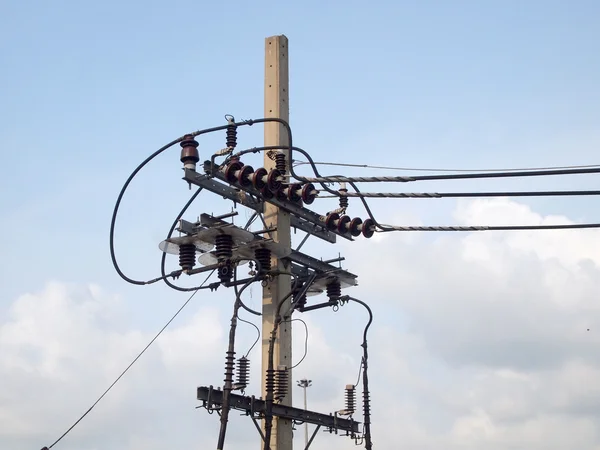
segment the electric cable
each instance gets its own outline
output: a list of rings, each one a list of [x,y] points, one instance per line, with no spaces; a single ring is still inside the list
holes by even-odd
[[[202,187],[199,187],[180,211],[173,222],[171,226],[167,235],[167,240],[171,238],[174,231],[179,221],[203,189]],[[160,268],[161,274],[165,283],[166,284],[173,289],[184,292],[191,291],[195,290],[197,288],[183,288],[172,283],[168,280],[165,274],[166,252],[163,251],[161,257],[161,263]]]
[[[273,372],[274,360],[274,345],[278,328],[282,320],[280,313],[281,308],[285,301],[293,295],[295,289],[291,289],[279,302],[277,306],[273,327],[269,341],[268,354],[267,377],[271,376]],[[273,413],[272,415],[273,397],[272,385],[269,389],[269,383],[267,382],[267,389],[265,401],[266,405],[265,415],[264,450],[270,450],[270,444],[272,427]]]
[[[260,269],[256,273],[249,281],[248,280],[236,294],[230,328],[228,347],[226,360],[225,381],[223,389],[223,396],[220,421],[221,422],[217,446],[217,450],[223,450],[226,435],[228,419],[230,407],[229,403],[230,397],[230,393],[233,388],[233,365],[235,350],[235,337],[237,325],[238,314],[241,303],[241,293],[259,278],[260,274]],[[261,268],[258,260],[257,263]]]
[[[358,193],[349,192],[339,193],[335,195],[318,196],[318,198],[339,198],[343,197],[382,198],[416,198],[420,199],[439,198],[467,198],[490,197],[529,197],[572,196],[595,196],[600,195],[600,190],[579,190],[575,191],[531,191],[499,192],[448,192],[436,193],[438,192],[426,193],[396,192],[364,192]]]
[[[379,176],[367,177],[327,176],[303,177],[303,182],[320,183],[363,182],[365,183],[380,182],[399,182],[404,183],[418,181],[448,180],[465,179],[501,178],[514,177],[524,177],[543,176],[566,175],[591,174],[600,173],[600,167],[593,167],[591,168],[569,169],[539,170],[511,172],[485,172],[471,173],[449,174],[423,175],[411,176]]]
[[[253,323],[242,318],[241,318],[238,313],[238,320],[253,326],[256,329],[257,333],[257,337],[253,344],[252,344],[247,352],[246,351],[245,357],[247,358],[260,339],[260,330],[258,326]]]
[[[600,223],[587,223],[583,224],[570,224],[542,225],[490,226],[403,226],[381,225],[385,227],[384,232],[393,231],[409,232],[416,231],[456,232],[492,231],[523,231],[546,230],[558,230],[581,229],[593,229],[600,228]]]
[[[593,229],[600,228],[600,223],[569,224],[543,225],[521,225],[499,226],[397,226],[384,224],[380,224],[375,218],[365,198],[359,197],[369,217],[378,228],[383,232],[399,231],[410,232],[424,231],[449,232],[498,231],[520,231],[574,229]],[[354,182],[347,183],[358,193],[361,192]]]
[[[59,442],[89,414],[92,410],[108,393],[139,359],[158,338],[164,331],[190,302],[199,290],[195,290],[183,304],[151,340],[143,349],[112,383],[80,418],[70,427],[53,443],[47,448],[51,449]],[[205,283],[209,279],[212,273],[205,279]]]
[[[366,309],[369,315],[369,319],[363,331],[363,341],[361,345],[363,349],[362,367],[363,371],[363,402],[364,428],[365,450],[372,450],[372,443],[370,425],[370,397],[368,383],[368,347],[367,334],[373,320],[373,314],[371,309],[365,302],[350,296],[344,296],[339,299],[345,301],[352,301],[361,305]]]
[[[252,314],[257,316],[261,316],[261,313],[250,308],[241,300],[241,294],[242,290],[238,291],[237,280],[237,266],[233,273],[234,286],[234,291],[237,300],[239,297],[240,306],[248,312]],[[257,264],[256,271],[257,275],[260,271],[259,268],[261,263],[257,260],[249,259]]]
[[[290,165],[290,174],[300,181],[319,183],[325,190],[336,197],[340,197],[340,193],[331,189],[324,184],[328,182],[346,182],[352,187],[361,201],[369,217],[380,232],[401,231],[502,231],[535,230],[575,229],[590,228],[600,228],[600,224],[595,223],[583,224],[561,225],[519,226],[469,226],[465,227],[457,226],[414,227],[402,227],[380,224],[375,217],[364,197],[360,196],[361,192],[357,186],[354,178],[338,176],[322,177],[309,154],[304,150],[298,147],[290,146],[290,150],[298,151],[308,159],[316,178],[297,177]],[[510,173],[502,172],[424,176],[412,177],[398,177],[405,181],[463,178],[493,178],[497,177],[555,175],[590,173],[600,173],[600,168],[584,168],[580,169],[561,169],[546,171],[535,171]],[[240,156],[244,154],[285,148],[282,146],[264,146],[240,151],[235,155]],[[383,177],[375,177],[381,180]]]
[[[358,375],[356,383],[355,382],[354,386],[358,386],[359,383],[361,378],[363,365],[362,356],[361,358],[361,362],[360,360]]]
[[[314,162],[315,165],[320,165],[346,167],[363,168],[400,171],[445,172],[456,172],[460,173],[467,172],[504,172],[521,171],[544,170],[570,169],[593,168],[600,167],[600,165],[593,164],[583,165],[550,166],[546,167],[533,167],[511,168],[481,169],[459,169],[437,168],[425,168],[403,167],[385,166],[362,164],[343,163],[331,162]],[[298,161],[296,160],[292,162],[297,166],[311,164],[307,161]]]
[[[297,318],[295,319],[285,320],[284,322],[290,322],[298,321],[302,322],[305,328],[305,337],[304,350],[304,354],[300,361],[291,367],[290,366],[290,370],[291,370],[299,366],[305,359],[307,355],[308,351],[308,344],[309,332],[307,324],[303,319]]]
[[[237,127],[246,125],[251,126],[258,123],[276,122],[281,124],[287,129],[289,138],[289,147],[292,143],[291,129],[288,123],[282,119],[276,118],[263,118],[259,119],[252,119],[233,123],[229,122],[228,124],[204,129],[189,133],[174,140],[160,148],[153,153],[140,163],[129,176],[118,194],[111,219],[109,237],[109,246],[112,263],[119,276],[130,284],[139,285],[149,284],[145,281],[136,280],[127,276],[121,269],[117,262],[114,244],[114,234],[118,212],[124,195],[131,182],[140,171],[145,166],[156,157],[165,151],[183,140],[218,131],[226,130],[229,127],[233,126]]]

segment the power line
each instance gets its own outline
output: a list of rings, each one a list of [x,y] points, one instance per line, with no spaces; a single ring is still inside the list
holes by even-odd
[[[361,182],[402,182],[400,183],[419,181],[447,180],[460,179],[500,178],[513,177],[523,177],[542,176],[565,175],[588,174],[600,173],[600,167],[594,167],[592,168],[568,169],[544,170],[523,171],[515,172],[491,172],[469,173],[408,176],[380,176],[364,177],[330,176],[302,177],[303,181],[314,183],[338,183]]]
[[[304,349],[304,353],[303,357],[299,360],[299,362],[294,365],[290,368],[290,370],[295,368],[299,366],[305,359],[307,355],[308,351],[308,346],[309,332],[307,324],[303,319],[295,318],[297,319],[292,319],[288,321],[291,322],[297,321],[302,322],[305,328],[305,338]]]
[[[381,225],[384,232],[393,231],[442,231],[446,232],[497,231],[516,231],[549,230],[584,229],[591,229],[600,228],[600,223],[587,223],[585,224],[567,224],[545,225],[489,226],[405,226]]]
[[[363,164],[342,163],[330,162],[313,162],[313,164],[318,165],[345,167],[366,168],[384,170],[409,171],[438,172],[503,172],[545,170],[572,169],[593,168],[600,167],[600,165],[591,164],[589,165],[573,165],[559,166],[537,167],[509,168],[485,169],[459,169],[437,168],[423,168],[405,167],[383,166]],[[311,163],[307,161],[294,161],[294,166],[307,165]]]
[[[115,380],[100,396],[82,416],[70,427],[53,443],[46,449],[50,449],[53,447],[59,442],[92,411],[92,410],[108,393],[138,360],[148,349],[189,303],[199,290],[195,290],[177,311],[160,330],[144,348],[123,371]],[[214,272],[213,270],[204,281],[201,286],[207,281]]]
[[[532,191],[510,192],[472,192],[468,193],[464,192],[430,193],[391,192],[362,192],[358,193],[354,192],[341,192],[337,195],[332,195],[318,196],[318,198],[353,197],[364,198],[461,198],[484,197],[531,197],[554,196],[595,196],[600,195],[600,190],[580,190],[578,191]]]

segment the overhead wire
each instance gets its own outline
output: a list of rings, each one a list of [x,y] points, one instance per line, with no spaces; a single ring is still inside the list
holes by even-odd
[[[233,387],[232,383],[233,371],[233,356],[235,353],[235,340],[237,324],[238,314],[241,303],[241,293],[260,277],[260,262],[256,261],[258,265],[258,269],[255,275],[242,286],[236,294],[230,328],[228,344],[225,382],[223,389],[223,397],[220,418],[220,428],[217,445],[217,450],[223,450],[227,428],[230,405],[230,394]]]
[[[468,173],[431,175],[404,177],[346,177],[337,175],[325,177],[321,176],[311,156],[304,150],[291,144],[291,134],[290,137],[290,146],[265,146],[248,149],[236,153],[237,157],[249,153],[281,149],[287,149],[291,152],[296,151],[304,155],[307,159],[316,177],[303,177],[296,174],[293,169],[293,165],[290,165],[290,174],[299,181],[318,183],[326,191],[340,198],[340,193],[329,188],[326,184],[333,182],[340,183],[344,182],[351,186],[356,193],[371,220],[380,232],[401,231],[506,231],[529,230],[576,229],[585,228],[600,228],[600,224],[593,223],[587,224],[526,226],[469,226],[401,227],[381,224],[375,217],[364,197],[360,196],[361,192],[356,183],[362,181],[398,181],[403,182],[425,180],[484,178],[517,177],[523,176],[562,175],[600,173],[600,167],[595,166],[586,168],[524,171],[516,172]]]
[[[433,192],[429,193],[425,192],[420,193],[416,192],[349,192],[339,193],[336,195],[318,196],[318,198],[362,197],[363,198],[415,198],[419,199],[438,198],[467,198],[490,197],[535,197],[568,196],[596,196],[600,195],[600,190],[578,190],[576,191],[517,191],[513,192],[509,191],[503,192]]]
[[[59,442],[83,420],[93,409],[108,393],[121,379],[139,359],[149,348],[184,309],[190,302],[198,292],[198,289],[193,292],[176,312],[133,360],[109,386],[82,416],[72,425],[57,439],[49,446],[46,448],[51,449]],[[204,283],[209,279],[212,274],[211,274],[205,279]]]
[[[517,225],[495,226],[397,226],[384,224],[380,224],[375,218],[365,198],[360,196],[359,198],[369,217],[380,230],[380,232],[389,232],[393,231],[420,232],[424,231],[429,232],[462,232],[485,231],[521,231],[542,230],[593,229],[600,228],[600,223],[568,224],[542,225]],[[357,193],[361,193],[356,183],[352,182],[347,182]]]
[[[545,176],[568,175],[591,174],[600,173],[600,167],[595,167],[591,168],[569,169],[536,170],[511,172],[486,172],[470,173],[448,174],[425,175],[405,176],[370,176],[372,177],[358,176],[352,177],[335,175],[329,176],[303,177],[305,182],[318,183],[326,183],[359,182],[363,183],[382,182],[398,182],[402,183],[420,181],[468,179],[502,178],[519,177],[528,177]]]
[[[298,363],[297,363],[288,369],[291,370],[299,366],[305,359],[307,355],[308,351],[308,346],[309,332],[307,323],[302,319],[298,318],[294,318],[296,319],[285,320],[284,322],[290,322],[298,321],[304,324],[305,330],[304,352],[304,354]]]
[[[385,170],[425,172],[456,172],[460,173],[465,172],[503,172],[520,171],[543,170],[568,169],[595,168],[600,166],[600,164],[553,166],[541,167],[502,168],[486,169],[460,169],[438,168],[424,168],[387,166],[363,164],[344,163],[332,162],[314,162],[315,165],[335,166],[342,167],[364,168]],[[299,161],[296,160],[292,162],[296,166],[311,164],[307,161]]]
[[[232,125],[236,127],[243,126],[251,126],[255,124],[273,122],[281,123],[289,132],[289,148],[292,144],[291,129],[288,123],[283,119],[267,117],[268,118],[252,119],[236,122],[229,122],[228,124],[215,127],[207,128],[189,133],[178,138],[161,147],[145,159],[138,165],[128,177],[121,189],[117,197],[112,214],[109,233],[109,247],[112,264],[119,276],[130,284],[139,285],[145,285],[149,282],[134,279],[126,275],[121,269],[117,261],[114,243],[114,237],[117,217],[122,200],[127,189],[137,174],[150,162],[155,158],[168,149],[190,137],[194,138],[201,135],[219,131],[225,130]]]
[[[202,187],[199,187],[180,211],[173,222],[167,234],[167,240],[171,238],[179,221],[200,193],[202,191]],[[168,286],[175,290],[184,292],[191,291],[195,290],[197,288],[184,288],[176,285],[170,282],[165,274],[166,252],[163,251],[161,257],[160,269],[163,280]]]
[[[363,338],[361,346],[363,347],[362,367],[363,389],[363,405],[365,449],[370,450],[372,449],[372,442],[370,424],[371,426],[370,415],[370,398],[368,380],[368,341],[367,339],[368,331],[373,321],[373,313],[368,304],[363,301],[350,296],[344,296],[340,298],[343,301],[351,301],[359,304],[367,310],[369,317],[369,319],[363,331]]]

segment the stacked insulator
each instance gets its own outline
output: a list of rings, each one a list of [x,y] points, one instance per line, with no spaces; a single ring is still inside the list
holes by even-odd
[[[375,224],[373,220],[369,218],[363,221],[362,219],[358,218],[351,219],[349,216],[345,215],[341,216],[336,212],[332,212],[325,217],[325,224],[326,228],[333,231],[337,231],[341,234],[350,234],[355,237],[359,236],[362,233],[364,237],[368,238],[372,237],[375,231]]]
[[[237,360],[237,371],[236,376],[237,380],[235,385],[237,389],[244,390],[247,386],[249,382],[249,370],[250,360],[244,356]]]
[[[226,386],[231,386],[233,382],[234,368],[235,352],[229,351],[226,352],[225,373],[225,377],[224,381]]]
[[[282,175],[286,174],[286,154],[280,151],[276,153],[275,158],[275,166],[277,170],[279,170]]]
[[[215,243],[215,254],[219,262],[223,262],[225,263],[218,268],[218,277],[221,282],[225,283],[231,280],[233,273],[233,269],[231,265],[230,260],[233,254],[233,239],[231,235],[227,234],[220,234],[216,236]]]
[[[326,291],[327,297],[331,300],[336,300],[340,298],[341,296],[341,286],[340,282],[336,280],[329,283],[326,287]]]
[[[269,394],[274,394],[275,388],[275,370],[271,369],[267,369],[266,373],[265,388],[266,394],[268,398]]]
[[[226,147],[233,150],[236,147],[237,143],[237,127],[234,123],[234,119],[232,118],[228,121],[229,123],[226,129]]]
[[[259,274],[265,274],[271,270],[271,251],[266,248],[257,248],[255,251],[255,258],[260,264],[259,270]]]
[[[182,270],[190,270],[194,267],[195,263],[196,248],[194,244],[180,244],[179,247],[179,263]]]
[[[276,378],[274,398],[279,401],[283,400],[287,394],[289,381],[289,377],[288,370],[286,366],[279,366],[276,372]]]
[[[343,195],[344,194],[348,192],[348,190],[345,183],[342,183],[340,189],[337,191],[341,194],[339,198],[339,205],[341,209],[346,210],[349,204],[349,200],[347,196]]]
[[[345,388],[345,412],[351,416],[355,411],[356,403],[356,393],[354,385],[348,384]]]

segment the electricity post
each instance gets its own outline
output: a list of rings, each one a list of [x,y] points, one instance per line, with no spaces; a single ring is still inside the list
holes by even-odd
[[[284,35],[267,37],[265,43],[264,117],[280,118],[289,122],[289,85],[288,62],[288,40]],[[262,395],[266,399],[266,384],[265,375],[267,370],[269,342],[274,325],[277,305],[291,290],[290,275],[278,275],[263,288],[262,323]],[[264,218],[267,227],[276,229],[271,234],[273,240],[287,248],[291,248],[291,237],[290,214],[274,205],[265,202]],[[279,326],[274,348],[274,368],[284,365],[291,368],[292,339],[290,322],[284,322]],[[278,417],[274,417],[270,446],[272,450],[292,450],[292,421]],[[288,142],[287,130],[278,122],[265,123],[264,140],[265,146],[286,146]],[[288,384],[287,393],[281,404],[292,406],[291,382],[291,373],[288,373]],[[267,170],[275,168],[275,161],[265,151],[264,166]],[[276,256],[272,256],[272,267],[282,271],[289,271]],[[286,173],[289,173],[290,156],[288,151],[282,150],[286,156]],[[281,310],[287,309],[285,304]]]

